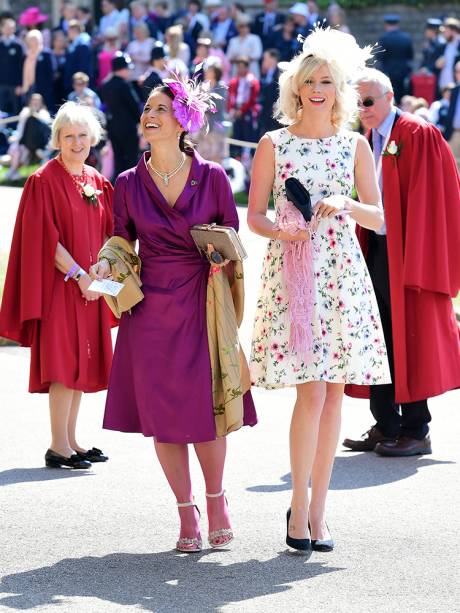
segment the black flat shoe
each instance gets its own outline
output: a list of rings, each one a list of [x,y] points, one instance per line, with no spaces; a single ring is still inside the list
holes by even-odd
[[[83,458],[78,454],[74,454],[67,458],[61,455],[56,453],[52,450],[48,449],[45,455],[45,459],[46,467],[53,468],[61,468],[64,466],[74,469],[87,469],[91,468],[91,462]]]
[[[311,546],[312,550],[319,552],[329,552],[333,551],[334,547],[334,542],[331,537],[331,539],[323,539],[325,540],[317,539],[311,539]],[[329,532],[330,532],[328,527],[326,522],[326,526]],[[310,524],[309,525],[310,532],[311,531]]]
[[[297,539],[290,536],[288,531],[289,527],[289,522],[291,514],[291,509],[288,509],[286,517],[287,523],[286,544],[290,547],[299,551],[310,551],[312,547],[311,546],[311,542],[309,538],[301,539]]]
[[[84,452],[77,452],[80,457],[93,463],[101,462],[105,462],[109,459],[100,449],[93,447],[93,448]]]

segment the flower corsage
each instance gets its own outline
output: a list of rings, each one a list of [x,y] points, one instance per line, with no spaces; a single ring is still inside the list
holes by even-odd
[[[393,139],[388,145],[382,154],[382,156],[400,157],[398,156],[400,155],[402,148],[402,143],[396,143]]]
[[[91,204],[97,207],[98,205],[98,197],[102,192],[101,190],[97,190],[93,185],[86,183],[88,184],[82,184],[82,194],[85,199]]]

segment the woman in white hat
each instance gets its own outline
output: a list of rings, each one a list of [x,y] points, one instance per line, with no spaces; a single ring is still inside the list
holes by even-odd
[[[264,134],[254,158],[247,223],[255,233],[270,239],[264,263],[260,295],[257,305],[251,355],[251,377],[255,385],[270,389],[296,386],[297,397],[292,416],[290,434],[292,497],[287,516],[287,544],[294,549],[331,551],[334,545],[325,520],[325,505],[340,428],[340,416],[345,383],[366,384],[384,384],[390,381],[384,338],[374,291],[350,218],[362,226],[376,230],[382,226],[383,216],[372,153],[366,138],[344,128],[358,110],[358,94],[350,84],[351,75],[370,57],[369,49],[361,50],[351,35],[332,30],[316,29],[304,42],[302,53],[289,62],[280,78],[279,119],[287,127]],[[275,224],[266,216],[269,197],[272,190],[276,209]],[[353,186],[357,190],[359,201],[352,198]],[[290,186],[293,179],[300,198]]]

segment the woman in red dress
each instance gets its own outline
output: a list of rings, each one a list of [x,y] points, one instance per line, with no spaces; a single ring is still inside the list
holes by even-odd
[[[99,294],[88,290],[91,280],[87,272],[91,264],[97,261],[98,251],[113,229],[112,210],[112,188],[109,182],[93,168],[84,164],[90,149],[100,139],[101,127],[89,108],[69,102],[60,107],[52,126],[52,146],[60,152],[30,177],[25,186],[18,212],[10,254],[0,315],[0,335],[31,347],[31,358],[29,392],[49,393],[51,428],[51,444],[45,456],[46,466],[53,467],[89,468],[94,461],[104,461],[108,458],[97,448],[85,449],[76,442],[76,425],[82,392],[96,392],[107,388],[112,352],[110,329],[111,316]]]

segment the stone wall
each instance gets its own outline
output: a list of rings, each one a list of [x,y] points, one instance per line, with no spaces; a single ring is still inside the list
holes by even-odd
[[[361,44],[374,44],[383,33],[383,15],[389,13],[398,13],[401,17],[400,27],[412,36],[417,55],[419,55],[423,40],[424,26],[427,18],[431,17],[442,18],[446,16],[455,16],[460,19],[460,2],[456,2],[440,4],[433,3],[421,8],[399,4],[370,7],[363,9],[350,9],[347,13],[347,20],[351,31]]]

